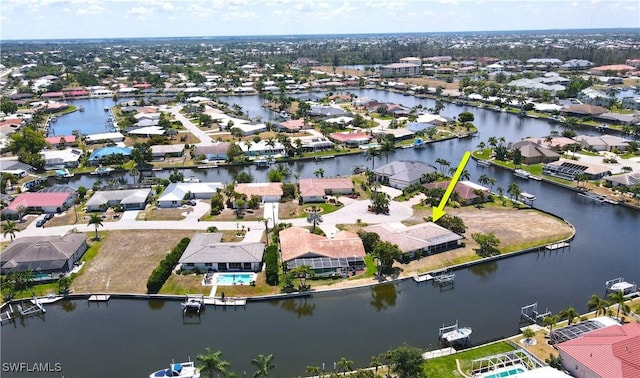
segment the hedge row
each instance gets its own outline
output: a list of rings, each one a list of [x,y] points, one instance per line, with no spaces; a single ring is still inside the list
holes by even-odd
[[[278,254],[278,250],[276,245],[270,245],[266,248],[265,257],[265,267],[266,281],[268,285],[274,286],[278,285],[279,262]]]
[[[184,237],[160,263],[151,274],[147,282],[147,290],[149,294],[153,294],[158,293],[161,288],[168,278],[170,277],[171,273],[178,263],[183,253],[187,247],[190,241],[189,237]]]

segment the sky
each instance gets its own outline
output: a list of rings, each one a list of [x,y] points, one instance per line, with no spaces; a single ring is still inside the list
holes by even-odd
[[[339,0],[0,0],[0,39],[55,39],[169,37],[263,35],[391,33],[476,31],[530,30],[640,27],[640,0],[532,0]]]

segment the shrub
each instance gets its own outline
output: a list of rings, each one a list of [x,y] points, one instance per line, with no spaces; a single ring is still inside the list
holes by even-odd
[[[162,286],[170,276],[172,271],[178,263],[178,262],[191,239],[184,237],[159,264],[151,274],[147,282],[147,292],[151,294],[156,293],[160,290]]]
[[[278,284],[278,275],[279,269],[278,254],[277,245],[271,245],[266,248],[265,257],[265,269],[266,281],[268,285],[275,286]]]

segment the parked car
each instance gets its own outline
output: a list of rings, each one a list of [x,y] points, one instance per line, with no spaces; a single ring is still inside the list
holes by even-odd
[[[46,214],[44,218],[45,220],[46,221],[47,221],[53,218],[54,216],[55,215],[51,213],[47,213],[49,214]]]
[[[36,227],[43,227],[46,222],[46,219],[42,218],[40,219],[38,219],[36,223]]]
[[[187,203],[187,204],[191,206],[195,206],[197,204],[195,200],[191,199],[192,200],[188,200]]]

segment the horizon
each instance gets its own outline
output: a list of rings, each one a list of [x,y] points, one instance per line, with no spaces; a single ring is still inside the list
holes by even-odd
[[[1,5],[2,41],[124,39],[222,38],[345,35],[492,33],[634,29],[639,28],[640,1],[632,0],[605,1],[595,0],[518,1],[512,0],[415,0],[393,1],[366,0],[326,0],[322,1],[300,0],[189,0],[16,0],[3,0]],[[23,22],[26,16],[32,22]]]

